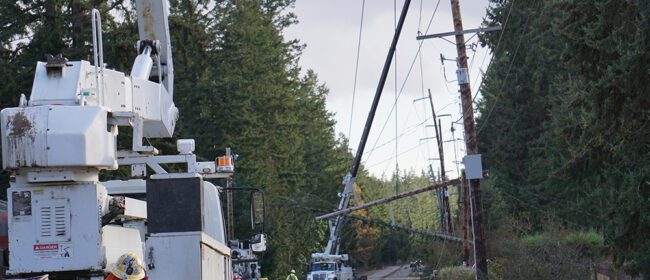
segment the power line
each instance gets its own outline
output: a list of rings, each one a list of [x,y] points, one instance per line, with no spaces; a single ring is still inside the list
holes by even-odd
[[[351,139],[351,132],[354,115],[353,116],[354,110],[355,100],[357,85],[358,74],[360,55],[361,44],[363,25],[365,6],[365,0],[363,0],[362,3],[361,15],[358,39],[358,44],[357,48],[356,61],[354,81],[353,89],[352,100],[350,115],[350,121],[348,134],[348,138]]]
[[[510,62],[502,83],[502,84],[494,101],[484,120],[482,121],[481,125],[477,130],[477,134],[476,132],[477,138],[484,128],[487,122],[491,116],[500,98],[503,94],[507,79],[512,69],[519,50],[524,37],[522,33],[519,39],[517,46]],[[528,13],[525,25],[523,29],[525,33],[528,28],[530,21],[531,14],[532,14],[530,9],[528,9]],[[505,31],[505,27],[503,28],[501,36]],[[514,1],[511,7],[511,10],[514,5]],[[489,65],[488,68],[489,71]]]
[[[380,77],[368,116],[356,154],[354,162],[352,166],[350,174],[353,179],[357,176],[361,161],[374,120],[380,99],[385,86],[386,80],[389,73],[390,67],[403,27],[409,8],[411,0],[405,0],[400,16],[398,25],[394,32],[390,47],[384,63]]]
[[[529,207],[535,208],[536,209],[540,211],[546,210],[539,207],[524,201],[514,195],[510,194],[506,192],[500,192],[501,194],[505,194],[513,199],[517,200],[523,204],[525,204]],[[573,225],[583,229],[591,229],[592,227],[587,226],[583,224],[580,224],[576,222],[568,220],[559,216],[555,214],[553,214],[555,218],[556,218],[565,222]]]
[[[371,149],[369,154],[365,155],[365,158],[362,163],[363,163],[367,162],[374,151],[379,149],[384,146],[397,140],[396,138],[393,138],[383,143],[379,146],[377,146],[377,142],[374,143],[373,149]],[[405,131],[412,129],[419,126],[423,125],[425,123],[418,123],[418,124],[407,127],[405,126],[407,125],[414,110],[409,110],[409,114],[408,112],[406,119],[401,123],[403,123],[402,127],[406,127],[404,128],[402,130],[402,134],[406,133]],[[401,134],[399,138],[403,137],[401,136]]]
[[[479,70],[480,72],[475,79],[473,84],[476,84],[479,78],[483,78],[485,72],[481,71],[482,68],[488,55],[488,54],[487,50],[484,55],[480,67],[479,65]],[[481,79],[481,84],[476,88],[476,92],[473,95],[472,101],[476,103],[476,99],[483,83],[483,79]],[[492,59],[491,59],[486,70],[490,67]]]
[[[392,160],[392,159],[396,156],[392,157],[388,160],[383,161],[386,162],[387,162],[386,165],[383,170],[381,174],[382,174],[382,175],[386,173],[387,169],[388,169]],[[378,163],[377,165],[379,165]]]
[[[395,193],[399,193],[399,171],[398,154],[399,142],[397,137],[399,128],[398,123],[398,111],[395,107]],[[396,105],[400,97],[397,92],[398,76],[398,61],[397,50],[394,54],[394,83],[395,103]],[[395,28],[396,30],[397,16],[397,9],[396,0],[394,0],[394,18]]]
[[[399,92],[398,97],[403,93],[403,90],[410,76],[410,74],[417,59],[421,52],[421,48],[423,43],[424,42],[420,41],[417,51],[410,66],[404,81]],[[397,103],[395,102],[392,107],[386,120],[383,125],[381,130],[376,140],[372,150],[374,150],[374,148],[377,144],[392,114],[395,108]],[[430,19],[425,33],[428,32],[429,29],[436,14],[440,1],[438,0],[436,7]],[[371,152],[366,160],[368,160],[372,154]]]
[[[422,122],[415,126],[411,126],[412,129],[415,129],[407,134],[404,132],[408,129],[403,129],[403,134],[401,135],[396,139],[395,140],[397,143],[397,139],[408,135],[412,135],[414,133],[418,131],[417,128],[418,127],[425,123],[422,123]],[[388,163],[383,170],[381,174],[385,174],[390,164]],[[404,124],[408,123],[408,120],[411,115],[410,113],[413,111],[409,111],[409,114],[404,122]],[[395,153],[395,157],[393,158],[397,158],[397,149],[396,146],[392,153],[391,154],[394,152]],[[393,141],[388,141],[391,142]]]
[[[442,258],[444,252],[446,251],[445,248],[446,243],[443,243],[442,245],[442,249],[440,253],[439,258],[436,265],[435,269],[437,269],[441,266],[440,265]]]
[[[476,53],[476,50],[475,49],[471,47],[473,45],[470,45],[470,50],[472,50],[472,56],[470,60],[469,67],[470,71],[472,69]],[[473,36],[474,36],[477,34],[475,33]]]
[[[418,33],[420,30],[421,24],[422,12],[423,4],[424,0],[420,0],[419,12],[418,23]]]
[[[425,91],[423,67],[423,62],[422,55],[420,55],[419,58],[420,73],[421,95],[423,99],[425,96]],[[418,22],[418,35],[421,35],[421,25],[422,25],[421,21],[423,4],[424,0],[420,0],[420,7]],[[422,131],[424,131],[424,137],[422,138],[428,138],[428,133],[426,129],[426,128]],[[430,154],[429,146],[427,145],[425,149],[426,149],[426,155]],[[426,112],[426,106],[423,102],[422,105],[423,112]],[[417,112],[417,110],[413,110],[415,111],[418,118],[419,121],[421,118]],[[423,158],[426,162],[426,156],[420,152],[420,153],[423,157]],[[426,113],[425,114],[425,121],[426,119]]]
[[[402,137],[409,136],[418,131],[417,128],[422,126],[426,124],[433,117],[429,117],[415,125],[410,126],[403,129],[401,134],[396,137],[385,142],[377,146],[377,142],[371,151],[370,149],[371,155],[374,150],[377,150],[393,142]],[[374,164],[370,166],[367,166],[367,168],[373,167],[390,160],[395,158],[394,156],[390,158]],[[439,111],[443,110],[451,105],[456,104],[452,102],[442,107]],[[384,169],[383,174],[387,170],[389,165],[387,164]],[[364,164],[368,162],[369,156],[363,161]],[[412,151],[414,149],[413,147],[406,152]],[[420,145],[415,147],[421,147],[422,143]],[[402,155],[406,153],[401,153],[398,155]],[[422,157],[425,159],[426,161],[426,157]],[[415,110],[409,111],[411,112]],[[429,147],[428,145],[425,147]],[[407,119],[408,122],[408,116]]]
[[[417,148],[418,148],[426,142],[427,141],[422,141],[417,145],[410,148],[400,153],[399,155],[403,155]],[[383,163],[387,161],[391,160],[395,158],[395,156],[391,156],[391,157],[375,164],[366,167],[369,168],[374,167]]]
[[[427,121],[431,119],[431,117],[427,118],[423,121],[417,124],[410,127],[407,127],[402,130],[402,133],[395,138],[393,138],[385,142],[378,146],[373,147],[373,148],[370,152],[375,151],[373,150],[379,149],[395,141],[399,138],[406,136],[411,135],[416,132],[417,132],[417,128],[425,124],[426,124]],[[368,158],[364,159],[364,163],[368,161],[370,159]]]
[[[398,117],[397,110],[395,110],[395,136],[396,134],[395,141],[395,173],[394,171],[395,184],[394,188],[396,194],[398,191],[399,184],[398,167],[399,169],[398,162],[398,141],[397,137],[398,133]],[[399,98],[397,91],[397,82],[398,84],[397,77],[397,47],[394,53],[393,63],[394,61],[394,85],[395,103],[397,103]],[[389,203],[389,209],[391,222],[395,223],[394,211],[393,207],[393,203]],[[397,19],[397,9],[396,0],[394,0],[394,29],[396,29]]]
[[[503,27],[501,31],[495,47],[494,54],[498,52],[500,44],[505,33],[510,16],[514,6],[516,0],[512,0],[512,2],[509,10],[503,25]],[[484,78],[481,82],[481,84],[477,87],[477,91],[473,98],[473,102],[474,102],[478,93],[482,87],[484,80]],[[491,59],[486,69],[486,73],[490,69],[493,60]]]

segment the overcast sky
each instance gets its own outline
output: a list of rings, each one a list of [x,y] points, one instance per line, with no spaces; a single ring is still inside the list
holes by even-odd
[[[427,34],[454,31],[449,0],[414,0],[411,4],[397,49],[397,67],[392,66],[384,90],[363,157],[365,166],[376,176],[385,175],[388,179],[395,171],[396,161],[400,169],[414,170],[419,173],[431,164],[437,174],[440,165],[434,139],[422,140],[434,136],[431,118],[431,111],[427,100],[413,102],[431,89],[437,115],[451,114],[451,117],[441,117],[444,140],[452,140],[451,123],[461,118],[458,95],[458,87],[455,76],[455,61],[447,61],[442,65],[440,55],[450,59],[456,59],[455,45],[441,39],[428,39],[422,44],[421,55],[416,57],[419,43],[415,38],[419,32]],[[351,117],[354,87],[355,66],[363,0],[298,0],[294,10],[300,22],[285,31],[286,39],[297,38],[307,45],[300,62],[304,69],[313,69],[330,90],[327,102],[328,111],[335,113],[336,131],[350,137],[351,147],[356,151],[394,31],[395,13],[399,16],[404,0],[397,0],[396,9],[392,0],[367,0],[365,4],[354,109]],[[465,0],[460,2],[465,29],[477,28],[481,23],[488,4],[488,0]],[[477,46],[474,50],[468,49],[471,83],[474,93],[480,83],[481,73],[487,66],[491,57],[488,51]],[[464,142],[459,140],[454,154],[454,142],[445,142],[445,166],[449,177],[456,178],[455,157],[460,161],[464,153]],[[462,138],[462,125],[456,125],[455,138]],[[394,112],[389,113],[402,86],[401,94]],[[478,42],[476,38],[466,35],[469,44]],[[425,30],[439,2],[429,30]],[[350,118],[354,119],[350,132]],[[406,78],[412,64],[411,74]]]

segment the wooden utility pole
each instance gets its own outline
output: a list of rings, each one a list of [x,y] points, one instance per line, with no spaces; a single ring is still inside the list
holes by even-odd
[[[443,201],[446,213],[446,217],[447,231],[451,233],[453,232],[453,228],[451,211],[450,207],[449,196],[448,187],[446,187],[442,190],[443,192]],[[438,123],[440,139],[440,150],[443,155],[445,153],[443,152],[442,151],[442,147],[444,142],[442,138],[442,132],[441,134],[442,127],[440,119],[438,119]],[[443,180],[447,180],[446,172],[447,171],[443,170],[441,171]],[[441,156],[441,163],[443,159]]]
[[[454,25],[456,44],[458,56],[457,60],[461,99],[464,123],[465,136],[467,155],[473,155],[478,154],[478,149],[475,122],[474,123],[472,96],[471,88],[469,82],[468,67],[466,51],[465,37],[463,31],[463,26],[460,9],[459,0],[451,0],[451,6]],[[480,187],[480,179],[470,179],[469,184],[473,207],[474,235],[474,240],[476,273],[477,279],[482,280],[488,279],[487,255],[483,222],[483,212],[482,199]]]
[[[460,10],[459,0],[451,0],[451,6],[454,25],[454,31],[428,35],[417,36],[418,40],[434,38],[439,38],[447,36],[455,36],[457,51],[457,79],[460,87],[461,101],[461,105],[463,114],[466,148],[468,158],[472,164],[473,169],[472,176],[469,176],[469,168],[467,173],[469,180],[469,195],[471,207],[471,212],[474,236],[474,248],[476,268],[476,279],[484,280],[488,279],[487,270],[487,259],[485,237],[483,223],[483,210],[480,186],[480,176],[475,175],[480,168],[476,168],[476,162],[480,167],[480,156],[478,153],[476,130],[473,113],[473,108],[471,90],[469,79],[465,39],[464,34],[469,33],[485,32],[501,30],[501,26],[495,26],[483,28],[464,30]]]
[[[444,202],[442,197],[442,193],[440,189],[436,189],[436,194],[438,202],[439,203],[437,203],[440,216],[439,219],[439,223],[444,230],[445,226],[444,228],[445,221],[445,217],[444,212],[445,214]],[[431,164],[429,164],[429,172],[431,180],[431,183],[435,183],[440,179],[436,179],[436,176],[434,172]]]
[[[432,113],[437,144],[440,164],[441,181],[446,181],[447,179],[445,165],[443,145],[442,132],[442,127],[440,122],[437,118],[433,103],[430,88],[428,91],[428,96]],[[438,194],[442,203],[442,207],[441,208],[443,213],[441,219],[443,228],[448,232],[453,232],[452,220],[451,217],[450,206],[448,196],[448,187],[443,188],[438,190]]]
[[[228,177],[226,180],[227,189],[226,193],[227,215],[227,238],[230,240],[235,239],[234,224],[234,218],[233,191],[231,190],[232,186],[232,177]],[[228,146],[226,149],[226,156],[231,158],[231,150]]]
[[[230,240],[235,238],[234,231],[234,223],[233,196],[233,192],[232,190],[228,190],[226,191],[227,203],[226,201],[227,207],[227,220],[228,224],[227,229],[227,238]],[[232,178],[227,178],[227,188],[231,188],[232,186]]]
[[[468,210],[469,208],[468,191],[468,183],[465,177],[465,171],[463,170],[461,174],[461,220],[461,228],[463,240],[462,243],[462,260],[465,265],[469,265],[469,244],[468,221],[469,214]]]
[[[440,162],[441,180],[444,181],[446,180],[446,173],[444,163],[444,157],[443,146],[442,141],[441,128],[438,124],[438,122],[436,114],[433,103],[430,88],[428,91],[428,97],[430,102],[430,106],[432,111],[432,115],[434,124],[434,128],[436,133],[436,138]]]

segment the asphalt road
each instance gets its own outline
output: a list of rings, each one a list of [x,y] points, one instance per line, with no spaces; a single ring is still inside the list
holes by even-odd
[[[389,266],[382,269],[371,271],[364,273],[368,278],[368,280],[415,280],[420,278],[416,276],[411,276],[411,270],[408,264],[402,266]]]

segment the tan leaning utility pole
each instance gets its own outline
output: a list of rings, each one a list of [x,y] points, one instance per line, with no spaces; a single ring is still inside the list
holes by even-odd
[[[460,9],[459,0],[451,0],[451,5],[457,49],[458,76],[467,78],[463,80],[459,79],[462,109],[463,113],[465,136],[467,155],[473,155],[478,154],[478,149],[476,131],[473,112],[472,94],[469,82],[468,68],[465,39]],[[473,214],[475,241],[474,239],[476,271],[476,278],[480,280],[488,279],[487,257],[483,221],[483,211],[480,186],[480,179],[470,179],[469,184],[473,208]]]
[[[447,179],[445,165],[443,145],[442,130],[442,126],[440,121],[437,116],[434,108],[433,101],[430,88],[428,91],[428,98],[430,102],[436,138],[438,148],[438,152],[440,164],[440,181],[446,181]],[[448,187],[443,188],[438,190],[438,194],[443,205],[440,207],[443,213],[441,220],[441,224],[447,232],[452,233],[453,231],[452,220],[450,208],[448,192]]]

